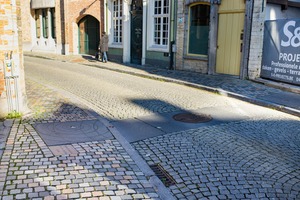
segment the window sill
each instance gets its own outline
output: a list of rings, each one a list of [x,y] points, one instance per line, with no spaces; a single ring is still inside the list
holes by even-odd
[[[114,43],[113,43],[108,46],[111,48],[123,48],[122,44]]]
[[[166,52],[169,52],[169,50],[167,46],[163,46],[153,45],[154,46],[150,46],[146,49],[149,51]]]
[[[185,54],[184,59],[195,60],[208,61],[208,56],[198,55],[186,55]]]

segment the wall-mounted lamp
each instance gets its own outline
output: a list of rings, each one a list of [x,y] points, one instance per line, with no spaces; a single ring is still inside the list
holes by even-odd
[[[220,5],[221,4],[221,0],[211,0],[211,4],[215,4]]]

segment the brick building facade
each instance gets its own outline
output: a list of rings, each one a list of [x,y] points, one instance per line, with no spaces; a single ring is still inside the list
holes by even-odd
[[[241,78],[254,78],[258,76],[259,72],[262,50],[263,26],[265,1],[261,0],[251,1],[210,0],[190,0],[186,1],[180,0],[178,2],[177,16],[176,63],[175,69],[184,70],[213,74],[226,74],[238,76]],[[202,45],[203,51],[198,51],[189,47],[197,41],[199,45],[196,48]],[[206,10],[206,17],[192,13],[194,11]],[[192,33],[193,29],[197,31],[196,35]],[[205,39],[207,43],[200,42]],[[236,29],[237,25],[241,28]],[[235,19],[241,19],[239,22]],[[205,47],[208,50],[204,51]]]
[[[27,108],[26,105],[26,96],[25,92],[24,71],[23,63],[22,44],[22,39],[20,13],[20,0],[0,0],[0,118],[6,117],[8,115],[15,116],[25,112]]]
[[[118,62],[148,65],[170,69],[191,71],[208,74],[221,74],[232,75],[243,79],[247,78],[254,80],[260,77],[263,51],[264,35],[264,22],[270,18],[270,10],[280,16],[287,18],[294,16],[298,17],[300,0],[182,0],[173,1],[158,0],[35,0],[22,0],[23,42],[24,51],[46,51],[61,54],[95,54],[101,31],[106,31],[109,36],[109,59]],[[284,11],[290,6],[289,12]],[[295,14],[286,14],[290,12]]]
[[[218,0],[178,0],[175,16],[176,28],[175,32],[176,38],[176,42],[175,62],[174,68],[178,70],[184,70],[210,74],[220,74],[233,75],[243,79],[247,79],[265,82],[262,78],[266,78],[261,72],[263,57],[264,53],[268,56],[267,49],[263,50],[263,45],[265,41],[265,22],[269,20],[286,20],[286,22],[290,20],[300,20],[300,0],[248,0],[244,1]],[[289,83],[299,85],[300,77],[295,76],[300,72],[293,71],[283,68],[272,69],[273,74],[268,76],[287,77],[286,79],[294,79]],[[294,38],[298,39],[297,27],[299,27],[299,23],[292,27],[290,35],[294,35]],[[270,78],[266,79],[277,82],[276,79]],[[290,54],[290,56],[299,56],[300,54]],[[284,71],[280,74],[276,74],[276,71]],[[294,48],[289,51],[298,52]],[[296,66],[300,66],[297,62]],[[296,24],[296,21],[291,22]],[[296,64],[290,62],[289,64]]]
[[[259,70],[261,66],[263,31],[266,1],[262,0],[253,1],[249,0],[234,1],[230,0],[187,0],[169,1],[157,0],[153,1],[149,0],[135,0],[131,1],[114,0],[110,1],[105,1],[107,5],[105,12],[105,23],[110,36],[109,53],[111,58],[126,63],[131,63],[154,66],[178,70],[184,70],[212,74],[227,74],[237,76],[241,78],[249,78],[254,79],[259,76]],[[117,28],[112,25],[120,23],[122,36],[121,38]],[[141,32],[140,41],[135,41],[137,33]],[[136,19],[140,19],[140,26],[136,27]],[[139,54],[138,59],[134,57]]]
[[[100,36],[100,32],[104,30],[103,15],[104,4],[103,1],[97,0],[46,0],[26,0],[21,1],[22,7],[22,17],[23,25],[22,29],[24,33],[23,41],[24,51],[36,51],[63,54],[94,54],[97,48]]]
[[[174,40],[172,35],[174,27],[173,14],[172,7],[175,1],[157,0],[158,1],[150,0],[104,0],[106,6],[105,11],[105,23],[107,32],[109,36],[109,59],[119,62],[154,66],[160,68],[169,68],[171,61],[170,51],[171,43]]]

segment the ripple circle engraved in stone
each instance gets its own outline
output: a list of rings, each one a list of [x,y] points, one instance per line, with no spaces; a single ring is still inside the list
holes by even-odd
[[[105,126],[104,124],[97,120],[83,120],[85,121],[62,122],[51,123],[41,124],[36,124],[35,127],[37,131],[40,135],[47,145],[52,145],[69,144],[83,142],[98,141],[100,140],[113,139],[113,136]]]

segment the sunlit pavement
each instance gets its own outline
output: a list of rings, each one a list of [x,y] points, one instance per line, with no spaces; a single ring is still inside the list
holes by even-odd
[[[45,53],[25,52],[28,57],[36,57],[55,60],[60,60],[66,62],[80,63],[86,65],[133,75],[175,83],[192,87],[198,88],[220,94],[221,95],[232,97],[274,109],[293,114],[300,117],[300,90],[299,86],[288,85],[282,83],[278,83],[262,79],[257,79],[257,82],[245,80],[230,76],[216,75],[210,75],[178,70],[168,70],[168,67],[164,68],[160,68],[148,66],[130,65],[125,65],[113,62],[104,63],[97,61],[90,55],[61,55]]]

